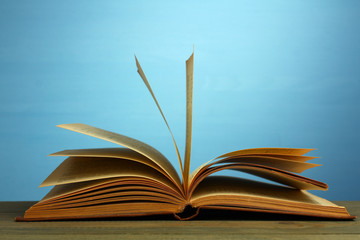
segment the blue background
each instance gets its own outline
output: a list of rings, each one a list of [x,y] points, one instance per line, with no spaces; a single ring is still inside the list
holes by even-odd
[[[143,141],[155,147],[171,160],[179,170],[171,138],[151,97],[137,73],[134,58],[136,54],[165,113],[183,156],[185,135],[185,63],[195,44],[194,107],[192,168],[220,154],[239,149],[261,147],[284,147],[317,148],[313,155],[321,157],[314,162],[324,165],[307,171],[302,175],[329,183],[328,192],[316,191],[316,194],[331,200],[360,200],[359,186],[360,162],[359,156],[360,76],[360,64],[359,1],[195,1],[41,1],[2,1],[0,8],[0,200],[40,200],[50,188],[36,188],[64,158],[46,156],[50,153],[70,148],[114,147],[114,144],[55,127],[56,124],[81,122],[124,134]]]

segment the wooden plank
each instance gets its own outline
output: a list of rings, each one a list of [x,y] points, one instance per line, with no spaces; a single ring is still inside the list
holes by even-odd
[[[30,222],[15,222],[13,217],[22,215],[25,210],[35,202],[0,202],[0,239],[5,239],[9,238],[14,239],[26,237],[28,239],[57,239],[72,238],[76,237],[90,239],[98,239],[100,235],[102,239],[113,239],[117,238],[136,239],[167,239],[171,238],[182,239],[225,239],[235,239],[240,237],[244,239],[319,239],[360,239],[360,223],[358,219],[350,221],[337,221],[309,218],[301,218],[279,215],[255,214],[232,212],[226,213],[231,215],[223,215],[216,213],[211,213],[202,216],[202,220],[184,221],[173,220],[171,216],[146,218],[109,220],[101,221],[97,220],[83,221]],[[360,201],[342,201],[335,204],[346,206],[349,212],[354,215],[360,216]]]

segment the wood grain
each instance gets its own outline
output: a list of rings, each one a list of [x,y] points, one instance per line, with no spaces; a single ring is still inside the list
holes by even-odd
[[[22,216],[25,210],[35,202],[0,202],[0,239],[104,239],[200,239],[313,239],[360,239],[360,222],[358,219],[347,221],[336,221],[318,218],[309,218],[269,214],[240,213],[232,211],[220,212],[215,211],[202,213],[197,219],[190,221],[180,221],[176,220],[171,216],[161,216],[141,218],[109,219],[101,221],[97,220],[75,221],[33,222],[14,222],[15,216]],[[346,206],[349,212],[353,215],[360,216],[360,201],[339,201],[335,204]]]

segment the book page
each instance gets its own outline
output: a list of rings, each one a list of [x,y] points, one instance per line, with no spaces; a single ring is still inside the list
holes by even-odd
[[[250,155],[265,156],[273,155],[279,157],[284,156],[284,158],[299,161],[305,161],[310,160],[316,158],[314,157],[301,156],[313,150],[315,149],[309,149],[287,148],[254,148],[252,149],[247,149],[239,150],[227,153],[210,160],[201,165],[191,173],[190,178],[190,183],[195,180],[194,179],[199,173],[199,172],[203,171],[210,166],[220,159],[225,158],[234,158],[238,156]]]
[[[70,184],[67,184],[57,185],[50,190],[41,200],[40,202],[44,202],[64,196],[69,195],[76,192],[80,192],[86,189],[94,188],[95,187],[99,185],[102,185],[116,181],[116,179],[121,180],[127,178],[108,178],[104,179],[99,179],[90,181],[78,182]]]
[[[272,184],[268,183],[260,182],[248,179],[239,178],[226,176],[210,176],[201,183],[199,185],[192,195],[192,200],[203,197],[211,195],[223,195],[230,194],[234,195],[253,196],[270,198],[281,199],[291,201],[297,201],[317,204],[318,202],[314,201],[314,199],[309,197],[309,195],[305,194],[300,190]]]
[[[290,148],[255,148],[251,149],[247,149],[239,150],[227,153],[222,155],[216,158],[230,157],[242,155],[253,154],[285,154],[290,155],[301,156],[315,149],[308,149]]]
[[[158,192],[169,195],[173,197],[177,198],[177,201],[184,201],[184,197],[177,192],[151,181],[148,178],[145,182],[143,178],[132,177],[118,177],[114,178],[110,178],[94,180],[90,181],[80,182],[58,185],[54,186],[46,196],[37,205],[47,204],[51,202],[58,202],[63,200],[63,199],[67,200],[71,198],[76,198],[80,199],[86,196],[97,195],[108,192],[114,192],[125,191],[129,189],[136,190],[141,190],[154,192]]]
[[[243,156],[227,158],[217,161],[207,166],[212,166],[229,164],[236,163],[249,163],[276,168],[281,170],[293,172],[298,173],[300,173],[306,170],[314,167],[321,166],[321,164],[316,164],[296,161],[279,158],[272,157],[268,156],[254,156],[248,155],[250,156]]]
[[[171,188],[180,192],[180,188],[162,174],[154,169],[141,163],[127,160],[122,160],[114,158],[88,157],[69,157],[60,164],[44,181],[40,186],[40,187],[87,181],[118,177],[138,177],[146,179],[147,178],[161,183]]]
[[[184,178],[184,173],[181,159],[180,155],[175,139],[168,123],[159,104],[145,75],[135,55],[136,64],[138,69],[138,72],[143,81],[151,94],[165,122],[170,133],[174,144],[178,159],[180,167],[182,178],[183,180]]]
[[[345,219],[355,219],[349,214],[344,207],[338,206],[326,200],[316,196],[304,190],[293,189],[287,187],[240,178],[220,176],[212,176],[207,178],[200,184],[191,197],[190,203],[194,207],[213,209],[243,210],[248,211],[290,214]]]
[[[272,170],[268,168],[245,167],[240,167],[236,170],[244,172],[276,182],[282,184],[293,187],[298,189],[311,190],[320,190],[324,191],[328,190],[328,185],[322,182],[318,181],[298,175],[283,171],[275,171],[275,169]]]
[[[310,160],[318,158],[319,157],[307,156],[301,156],[295,155],[283,154],[263,153],[265,154],[256,154],[240,155],[241,157],[246,156],[253,156],[270,157],[282,159],[286,160],[285,159],[293,161],[302,162],[306,162]]]
[[[108,131],[88,125],[79,123],[72,124],[67,124],[57,125],[59,127],[84,134],[118,144],[133,150],[141,154],[150,159],[158,165],[161,166],[166,166],[166,169],[171,169],[173,167],[167,158],[160,153],[159,151],[147,144],[135,139],[116,133]],[[175,170],[171,171],[172,177],[176,182],[181,187],[181,181],[178,175]]]
[[[71,156],[76,157],[74,156],[83,157],[106,157],[123,159],[132,160],[138,162],[140,162],[152,167],[157,170],[161,172],[165,175],[176,184],[180,186],[181,184],[179,178],[177,183],[172,176],[176,176],[177,172],[170,163],[163,165],[158,165],[162,162],[156,162],[135,151],[128,148],[98,148],[96,149],[77,149],[65,150],[48,155],[51,156]]]
[[[236,163],[232,164],[227,164],[225,165],[212,167],[203,172],[195,178],[191,185],[190,192],[194,191],[200,183],[210,175],[223,170],[234,170],[244,172],[285,185],[295,188],[299,189],[310,190],[327,190],[328,186],[324,183],[308,178],[285,171],[278,169],[250,163]]]
[[[186,193],[189,183],[190,161],[191,155],[192,130],[192,119],[193,97],[193,72],[194,56],[194,52],[186,62],[186,135],[185,148],[184,169],[184,181],[185,191]]]

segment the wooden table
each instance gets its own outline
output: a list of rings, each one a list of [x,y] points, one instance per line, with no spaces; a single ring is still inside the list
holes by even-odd
[[[188,221],[178,221],[168,216],[146,218],[113,220],[98,221],[100,220],[74,221],[34,222],[15,222],[13,217],[23,215],[23,212],[35,202],[0,202],[0,239],[121,239],[216,239],[327,239],[325,240],[334,239],[338,240],[349,239],[360,239],[360,223],[359,219],[348,221],[331,221],[322,219],[306,218],[269,214],[257,214],[233,212],[222,213],[216,212],[206,212],[200,216],[200,219]],[[339,201],[335,204],[346,206],[349,212],[360,217],[360,201]]]

